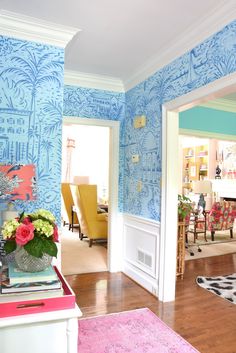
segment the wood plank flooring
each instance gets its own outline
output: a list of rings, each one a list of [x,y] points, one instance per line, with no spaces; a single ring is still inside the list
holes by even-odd
[[[167,324],[188,341],[197,349],[202,353],[236,353],[236,305],[229,302],[199,287],[195,282],[196,275],[213,276],[236,273],[236,253],[226,255],[187,261],[183,280],[177,278],[176,295],[176,299],[174,302],[164,303],[158,301],[154,296],[138,285],[122,273],[111,273],[105,272],[66,276],[67,280],[76,294],[77,302],[82,312],[84,317],[94,316],[104,314],[129,310],[144,307],[148,307],[162,319]]]

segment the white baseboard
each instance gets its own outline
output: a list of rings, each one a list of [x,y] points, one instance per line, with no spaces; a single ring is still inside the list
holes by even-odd
[[[159,222],[157,222],[132,215],[124,214],[123,217],[124,230],[123,235],[123,242],[124,246],[123,251],[123,272],[146,289],[156,296],[158,292],[159,259],[160,226]]]
[[[157,297],[158,291],[158,285],[157,280],[150,277],[143,273],[138,269],[131,265],[127,263],[125,263],[123,271],[123,273],[132,279],[136,282],[155,296]]]

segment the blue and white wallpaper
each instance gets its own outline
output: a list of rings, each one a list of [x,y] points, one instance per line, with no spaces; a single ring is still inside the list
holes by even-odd
[[[152,76],[126,93],[126,108],[125,133],[122,140],[121,149],[124,156],[124,192],[125,196],[123,204],[123,211],[150,219],[160,221],[160,205],[161,190],[160,186],[161,172],[161,126],[162,122],[161,107],[163,103],[185,94],[197,88],[205,85],[236,70],[236,21],[234,21],[219,32],[194,48],[189,52],[177,59],[157,72]],[[133,120],[135,115],[145,114],[147,118],[147,126],[143,128],[137,129],[133,129]],[[135,164],[131,162],[131,154],[140,154],[140,163]],[[142,183],[142,190],[138,193],[137,186],[140,180]]]
[[[0,36],[0,163],[36,164],[37,200],[30,202],[15,201],[16,207],[20,211],[24,210],[30,212],[36,208],[45,208],[51,210],[60,221],[60,186],[61,164],[61,139],[64,69],[64,50],[50,46],[28,42]]]
[[[125,94],[123,93],[95,89],[70,86],[64,86],[64,105],[63,112],[64,116],[71,116],[89,118],[97,119],[116,120],[122,120],[125,115]]]
[[[62,115],[90,118],[118,120],[121,122],[120,133],[120,165],[119,196],[120,210],[132,214],[159,221],[160,217],[161,177],[161,139],[162,123],[161,110],[162,104],[230,73],[236,71],[236,20],[217,33],[157,72],[152,76],[126,93],[121,93],[70,86],[63,86],[64,50],[57,48],[8,38],[0,36],[0,161],[5,163],[32,163],[36,165],[38,188],[38,198],[36,202],[28,203],[18,203],[17,208],[29,211],[37,207],[42,207],[52,210],[60,220],[61,143]],[[144,128],[133,129],[133,120],[135,116],[145,114],[148,122]],[[132,163],[131,158],[132,154],[140,154],[140,163]],[[142,185],[141,191],[137,191],[140,181]],[[63,103],[63,89],[64,91],[64,106]]]
[[[109,120],[113,120],[120,121],[120,140],[124,134],[125,105],[125,94],[117,92],[71,86],[64,86],[64,108],[63,110],[64,116],[68,116],[84,118],[102,119]],[[122,153],[123,151],[120,150],[119,161],[119,210],[122,211],[123,199],[123,163],[124,159]]]

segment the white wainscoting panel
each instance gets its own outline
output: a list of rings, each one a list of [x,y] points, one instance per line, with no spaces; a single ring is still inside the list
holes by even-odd
[[[158,281],[159,259],[160,223],[151,220],[147,220],[133,215],[124,214],[124,255],[124,265],[123,272],[153,294],[157,296],[158,290]]]

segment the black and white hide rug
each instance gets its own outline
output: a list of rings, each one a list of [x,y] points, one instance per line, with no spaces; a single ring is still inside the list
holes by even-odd
[[[236,304],[236,273],[233,274],[224,276],[210,277],[208,277],[198,276],[196,280],[197,284],[203,288],[235,304]]]

